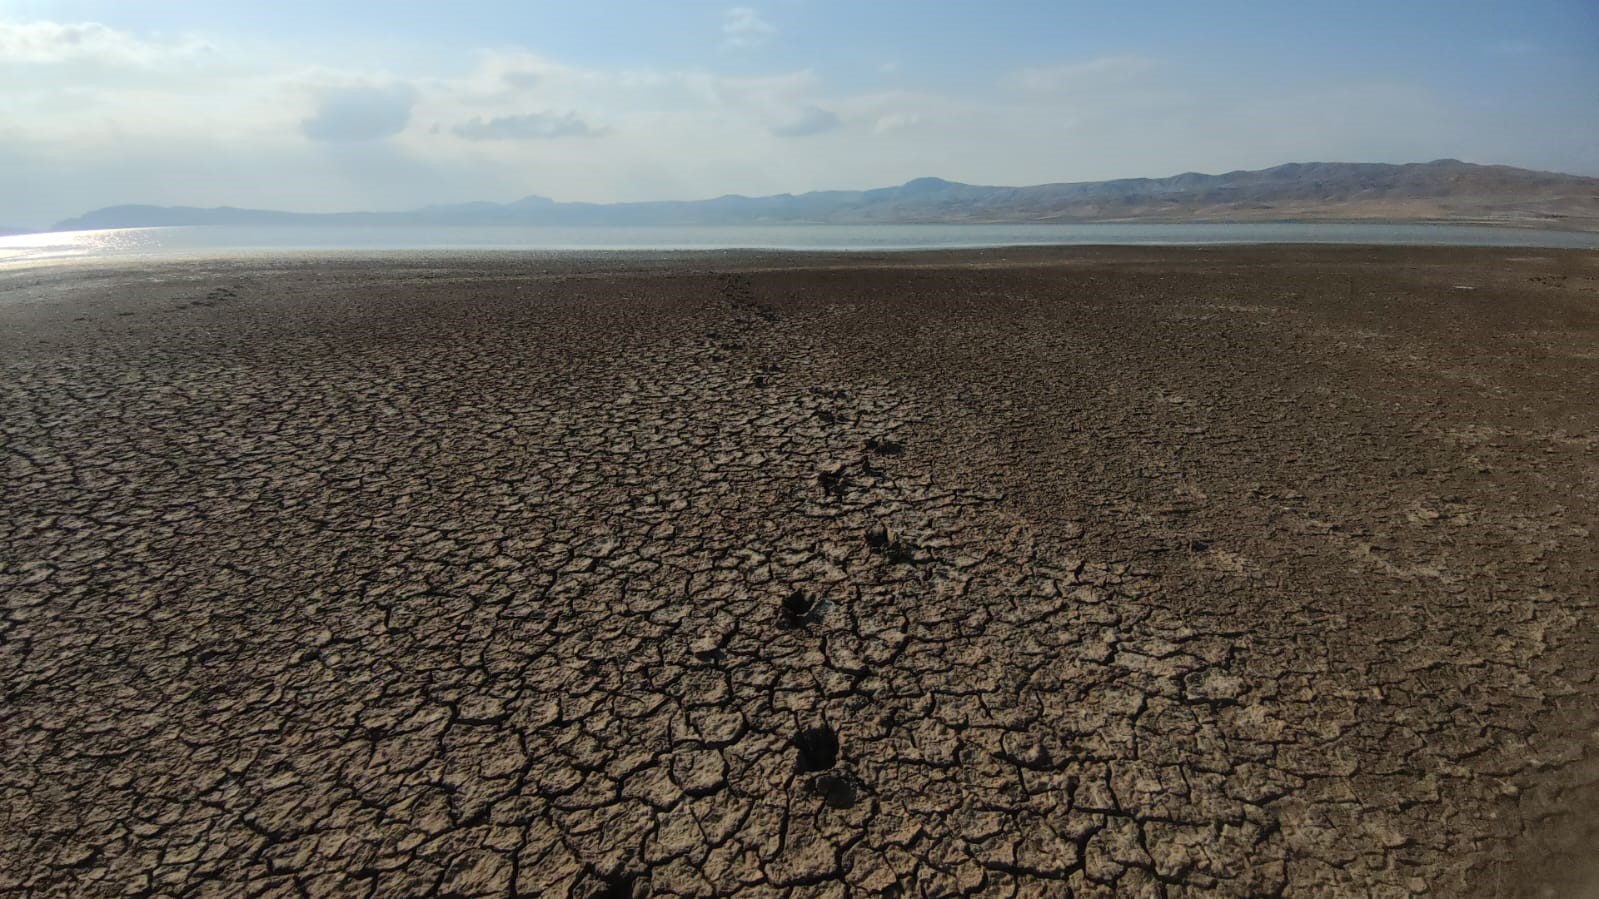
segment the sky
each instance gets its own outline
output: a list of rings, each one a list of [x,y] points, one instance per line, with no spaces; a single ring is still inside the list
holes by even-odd
[[[1445,157],[1599,176],[1599,3],[1594,0],[1276,0],[1073,2],[1069,0],[615,0],[486,2],[297,0],[0,0],[0,226],[37,227],[102,206],[133,203],[312,210],[388,210],[474,200],[506,202],[528,195],[601,202],[871,188],[931,175],[969,183],[1014,185],[1260,168],[1291,161],[1413,162]]]

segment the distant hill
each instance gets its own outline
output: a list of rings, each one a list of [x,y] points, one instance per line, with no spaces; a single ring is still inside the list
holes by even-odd
[[[1599,179],[1447,159],[1415,164],[1296,163],[1255,171],[1011,187],[973,185],[923,177],[895,187],[861,191],[826,191],[758,197],[732,195],[706,200],[607,204],[561,203],[537,196],[506,204],[483,202],[427,207],[406,212],[313,214],[231,208],[113,206],[58,223],[57,230],[176,225],[480,225],[503,224],[609,225],[719,225],[797,223],[989,223],[1269,221],[1420,221],[1475,222],[1521,226],[1599,230]]]

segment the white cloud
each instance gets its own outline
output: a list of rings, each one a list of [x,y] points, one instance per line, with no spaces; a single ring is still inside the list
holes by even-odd
[[[809,69],[776,75],[747,77],[710,77],[703,81],[707,97],[725,106],[776,113],[804,103],[815,96],[821,89],[821,83],[814,71]]]
[[[872,132],[879,134],[884,134],[916,127],[922,122],[922,116],[916,113],[902,112],[896,112],[879,116],[874,122]]]
[[[810,69],[770,75],[729,77],[698,69],[624,68],[587,68],[563,64],[527,51],[484,51],[477,53],[474,67],[465,74],[454,78],[412,79],[423,91],[425,112],[445,121],[459,121],[463,111],[489,118],[524,114],[532,101],[541,109],[572,109],[608,119],[663,111],[745,110],[751,120],[764,121],[813,101],[821,83]]]
[[[1053,93],[1124,84],[1150,72],[1158,66],[1157,61],[1142,56],[1112,56],[1077,62],[1018,70],[1007,77],[1006,82],[1014,88],[1033,93]]]
[[[563,137],[592,135],[597,132],[574,113],[569,112],[563,115],[552,113],[534,113],[502,116],[489,119],[477,117],[456,125],[451,131],[457,136],[469,140],[514,140],[547,139]]]
[[[727,45],[735,47],[754,47],[765,43],[776,32],[777,28],[764,19],[752,7],[734,7],[727,11],[722,29]]]
[[[18,22],[0,20],[0,64],[21,64],[44,65],[73,62],[88,62],[100,65],[124,65],[147,66],[170,60],[190,58],[210,52],[212,48],[204,42],[190,38],[166,42],[146,39],[96,23],[63,23],[48,21]]]

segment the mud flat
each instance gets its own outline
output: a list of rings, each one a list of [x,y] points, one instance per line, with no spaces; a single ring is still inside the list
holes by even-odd
[[[1042,249],[899,255],[500,255],[53,266],[0,272],[0,893],[20,895],[892,896],[1575,895],[1592,885],[1599,840],[1599,654],[1595,628],[1599,557],[1599,254],[1581,251],[1282,248]]]

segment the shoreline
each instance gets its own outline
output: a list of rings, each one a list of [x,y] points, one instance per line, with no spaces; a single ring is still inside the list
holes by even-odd
[[[159,226],[98,231],[43,232],[0,237],[0,268],[14,268],[71,259],[167,260],[200,262],[291,257],[475,254],[693,253],[744,252],[791,253],[904,253],[1035,248],[1388,246],[1395,247],[1510,247],[1599,250],[1599,229],[1534,228],[1482,223],[1356,222],[1162,223],[1071,223],[876,225],[820,225],[790,224],[742,227],[699,226],[682,229],[665,226],[569,228],[561,226],[327,227],[271,226]],[[1042,239],[1025,235],[1027,229],[1077,229],[1150,229],[1148,238],[1107,235],[1101,241]],[[464,239],[463,235],[491,235],[501,241],[512,235],[529,234],[588,235],[593,244],[543,247]],[[948,243],[921,241],[871,243],[896,233],[978,231],[991,227],[999,234],[992,240],[954,238]],[[770,246],[740,245],[736,234],[836,235],[843,243],[811,244],[773,236]],[[698,236],[676,246],[650,245],[643,235],[685,233]],[[1421,233],[1384,238],[1364,228],[1408,228]],[[286,244],[284,236],[307,232],[325,236],[304,245]],[[1169,229],[1215,229],[1223,233],[1211,240],[1189,230],[1187,236]],[[411,247],[391,237],[409,234],[431,235]],[[1292,229],[1276,238],[1249,233],[1262,228]],[[706,243],[711,233],[723,234],[732,245]],[[234,240],[233,245],[206,246],[205,240]],[[606,244],[604,235],[624,235],[620,243]],[[1320,228],[1332,229],[1319,238],[1308,233]],[[175,235],[168,245],[160,242],[167,231]]]
[[[1240,257],[1246,264],[1268,267],[1299,261],[1341,263],[1359,257],[1396,263],[1406,257],[1470,264],[1483,254],[1517,259],[1530,254],[1579,266],[1599,253],[1599,248],[1525,245],[1507,246],[1488,245],[1293,242],[1285,243],[1010,244],[986,246],[875,248],[769,248],[753,247],[661,249],[643,248],[570,249],[486,248],[396,249],[297,249],[265,248],[243,252],[232,250],[174,255],[66,255],[35,260],[9,262],[0,258],[0,285],[9,277],[25,277],[46,271],[69,278],[77,271],[122,272],[132,275],[145,270],[194,268],[207,265],[239,270],[290,271],[309,266],[331,264],[342,267],[383,265],[422,266],[463,265],[482,260],[503,267],[526,263],[546,263],[556,268],[579,263],[663,266],[722,263],[757,264],[777,270],[820,267],[863,268],[982,265],[1027,266],[1086,261],[1189,262],[1215,255]]]

